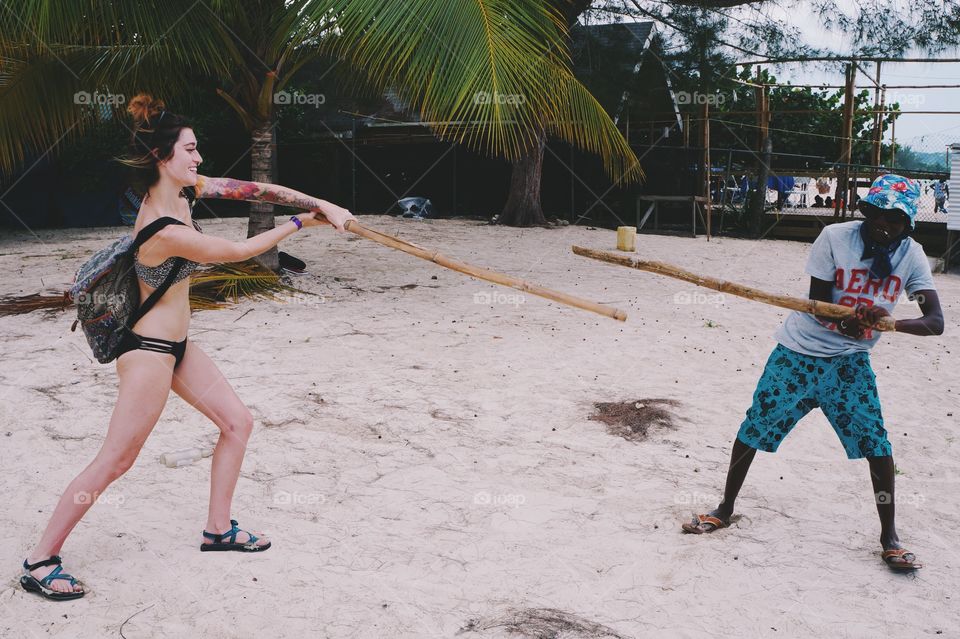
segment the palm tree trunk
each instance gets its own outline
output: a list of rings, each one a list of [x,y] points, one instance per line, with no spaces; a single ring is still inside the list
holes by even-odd
[[[499,217],[498,223],[511,226],[548,225],[542,210],[541,201],[541,188],[542,166],[546,136],[542,131],[539,137],[540,143],[534,146],[530,153],[513,164],[510,191],[507,202]],[[550,4],[564,16],[569,30],[576,22],[579,16],[590,7],[592,0],[552,0]]]
[[[541,132],[536,143],[529,153],[513,164],[510,190],[508,198],[497,223],[510,226],[535,226],[548,224],[541,207],[541,190],[542,168],[546,138],[545,132]]]
[[[772,154],[772,140],[768,135],[763,143],[763,152],[759,164],[757,189],[750,193],[749,208],[749,220],[748,227],[750,236],[756,238],[761,236],[763,223],[763,219],[766,202],[767,185]]]
[[[267,121],[256,126],[252,132],[251,161],[251,177],[254,182],[272,183],[276,180],[273,174],[274,140],[273,134],[274,123]],[[250,208],[247,238],[274,228],[274,205],[267,203],[252,203]],[[274,272],[280,272],[277,248],[273,248],[255,258],[260,264]]]

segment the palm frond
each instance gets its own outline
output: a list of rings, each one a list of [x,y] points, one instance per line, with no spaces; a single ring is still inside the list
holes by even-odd
[[[12,3],[0,6],[0,99],[4,106],[0,111],[0,173],[10,173],[27,161],[55,149],[58,144],[79,134],[97,118],[124,110],[126,101],[142,90],[168,99],[191,89],[183,70],[190,69],[215,75],[231,65],[230,44],[221,25],[211,17],[205,3],[186,0],[165,0],[161,3],[33,0],[23,0],[14,7]],[[100,104],[90,100],[97,95],[110,97]]]
[[[298,300],[305,296],[322,297],[285,284],[278,275],[266,269],[253,260],[239,263],[216,264],[193,273],[190,282],[190,310],[215,310],[229,307],[245,299],[281,302],[294,295]],[[60,294],[48,293],[38,293],[19,296],[0,296],[0,317],[26,314],[36,311],[45,311],[48,316],[56,312],[67,310],[75,305],[65,292]]]
[[[252,260],[239,263],[219,264],[202,269],[191,276],[190,291],[190,304],[192,310],[214,310],[228,307],[239,302],[243,299],[254,299],[274,301],[283,301],[285,295],[314,295],[283,283],[279,276]]]
[[[306,10],[316,19],[335,14],[335,36],[323,39],[322,45],[363,73],[366,82],[381,90],[392,88],[443,138],[512,160],[522,157],[537,143],[544,129],[584,149],[600,154],[607,172],[615,179],[636,180],[642,175],[637,159],[605,111],[572,74],[566,24],[557,11],[535,0],[411,0],[387,3],[380,0],[314,0]]]
[[[20,296],[0,296],[0,317],[19,315],[37,311],[44,311],[48,317],[58,312],[72,307],[73,303],[66,293],[54,294],[47,294],[40,293]]]
[[[295,51],[316,46],[347,61],[367,90],[395,90],[442,138],[459,142],[480,151],[514,160],[522,157],[547,131],[601,157],[608,174],[617,179],[634,180],[641,175],[636,157],[599,104],[572,74],[565,21],[555,8],[537,0],[293,0],[253,2],[237,0],[168,0],[150,3],[127,0],[23,0],[0,6],[0,162],[0,172],[8,172],[82,130],[96,114],[89,106],[76,103],[76,92],[108,91],[129,96],[145,89],[168,99],[192,87],[185,86],[186,69],[238,81],[230,94],[250,112],[264,94],[263,76],[289,59],[295,72]],[[288,79],[280,75],[277,88]]]
[[[601,105],[585,86],[571,74],[561,73],[554,78],[556,95],[555,119],[549,123],[547,130],[580,148],[597,155],[602,159],[607,174],[620,181],[631,182],[643,179],[644,175],[640,162]]]

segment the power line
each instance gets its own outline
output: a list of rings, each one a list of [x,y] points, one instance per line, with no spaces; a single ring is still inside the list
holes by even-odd
[[[872,62],[911,63],[953,63],[960,62],[960,58],[944,58],[940,59],[932,58],[903,58],[881,57],[837,56],[829,56],[825,57],[770,58],[762,60],[754,60],[735,62],[733,66],[748,66],[766,64],[773,64],[797,62],[851,62],[855,63],[859,61]]]

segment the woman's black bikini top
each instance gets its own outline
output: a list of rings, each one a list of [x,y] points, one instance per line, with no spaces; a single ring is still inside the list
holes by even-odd
[[[139,251],[139,248],[135,254],[134,266],[137,276],[145,283],[153,288],[159,287],[164,281],[173,267],[174,263],[177,258],[174,256],[169,258],[159,265],[155,266],[148,266],[141,264],[136,257]],[[188,260],[185,260],[181,269],[171,285],[183,280],[188,277],[199,267],[199,263]],[[202,233],[202,230],[194,219],[193,225],[196,230]],[[175,223],[182,224],[178,219]]]

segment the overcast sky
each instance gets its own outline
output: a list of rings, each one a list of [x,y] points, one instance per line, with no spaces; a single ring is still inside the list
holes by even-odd
[[[908,145],[916,150],[941,151],[950,142],[960,143],[960,115],[917,115],[898,116],[896,127],[897,143]],[[892,85],[960,84],[960,63],[882,63],[881,68],[881,84]],[[839,54],[853,53],[850,37],[838,32],[826,33],[811,10],[804,10],[805,3],[797,3],[789,11],[776,7],[767,8],[768,13],[801,28],[809,44],[830,49]],[[901,111],[960,111],[960,89],[887,89],[888,102],[892,93],[898,94]],[[808,84],[825,82],[829,84],[843,85],[844,80],[842,68],[838,65],[832,70],[808,64],[777,64],[770,69],[779,79]],[[932,56],[919,51],[910,53],[907,57],[960,58],[960,51],[955,50]],[[871,81],[862,73],[858,73],[856,86],[872,86]],[[872,79],[875,72],[874,64],[865,65]],[[890,133],[888,129],[885,140],[889,143]],[[851,2],[841,2],[848,6],[853,7]]]

